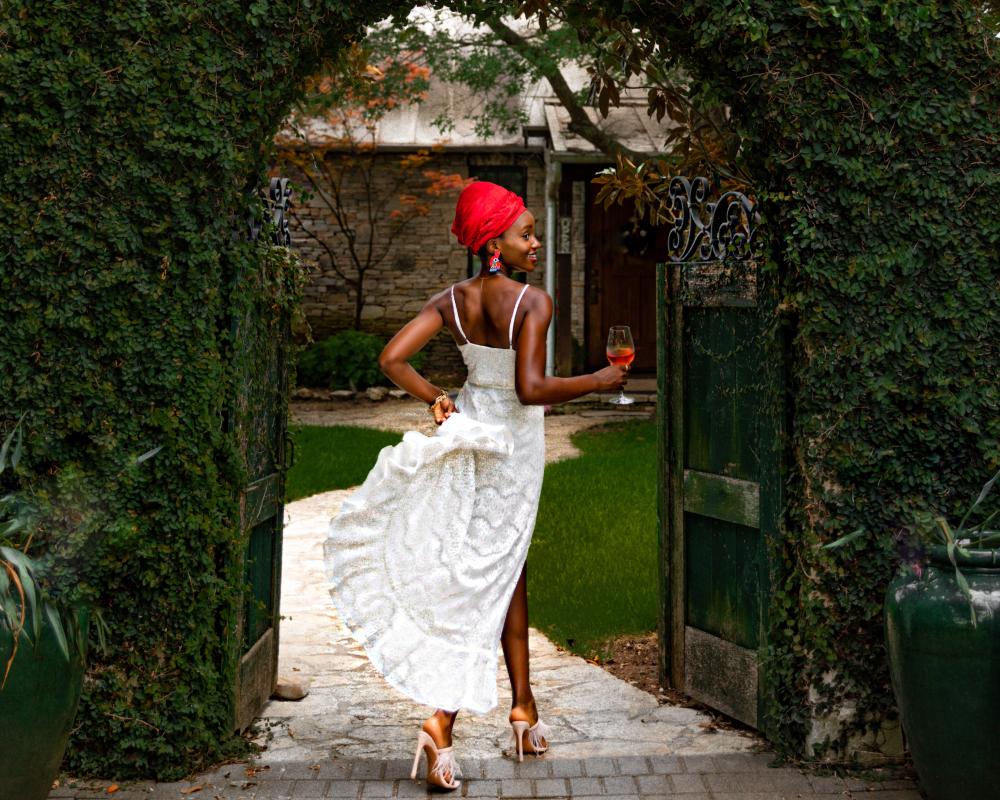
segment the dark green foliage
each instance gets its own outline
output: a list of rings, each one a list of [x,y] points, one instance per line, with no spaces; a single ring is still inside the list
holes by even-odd
[[[26,411],[23,480],[34,484],[63,473],[74,475],[73,492],[87,498],[94,532],[66,592],[96,599],[110,625],[110,656],[93,655],[65,766],[78,774],[175,779],[242,748],[231,730],[234,664],[229,639],[242,577],[230,573],[238,548],[236,500],[243,468],[223,421],[234,402],[231,379],[236,359],[228,341],[231,314],[242,298],[229,296],[235,275],[261,269],[270,248],[236,244],[232,234],[247,216],[246,189],[264,183],[269,142],[305,75],[363,24],[386,14],[390,3],[290,2],[153,2],[124,4],[87,0],[42,4],[14,1],[3,4],[0,38],[0,161],[8,190],[0,199],[4,228],[0,257],[0,427],[5,430]],[[161,452],[136,470],[121,470],[126,459],[160,445]],[[246,292],[269,292],[260,282],[247,281]],[[42,539],[38,550],[58,544]],[[275,305],[293,301],[277,294]]]
[[[344,330],[310,346],[298,356],[296,368],[299,384],[303,386],[358,390],[379,385],[392,385],[379,368],[378,358],[386,344],[386,340],[376,335],[354,330]],[[415,369],[420,370],[427,354],[420,351],[408,361]]]

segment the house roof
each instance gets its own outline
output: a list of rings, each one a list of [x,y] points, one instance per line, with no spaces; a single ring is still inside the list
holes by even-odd
[[[525,149],[529,143],[528,131],[533,135],[547,133],[553,154],[565,160],[606,160],[607,156],[582,137],[569,131],[569,114],[556,99],[546,80],[525,84],[524,91],[510,102],[520,105],[528,119],[523,130],[510,133],[498,131],[484,137],[477,133],[473,122],[468,117],[483,100],[463,86],[436,81],[432,78],[427,98],[423,102],[393,109],[378,121],[374,140],[379,149],[406,150],[434,147],[456,150],[507,151]],[[631,149],[639,152],[654,153],[660,150],[672,124],[667,116],[660,123],[646,114],[645,98],[627,90],[622,93],[622,105],[611,108],[605,120],[595,108],[584,108],[592,121]],[[330,125],[324,118],[313,118],[304,124],[308,137],[315,142],[326,142],[342,137],[342,128]],[[584,69],[572,64],[563,69],[564,77],[574,90],[586,85],[589,79]],[[453,119],[453,128],[445,133],[432,123],[441,115]],[[537,144],[529,149],[540,149],[542,145]]]
[[[612,136],[624,146],[636,152],[654,154],[661,151],[670,126],[667,116],[662,122],[658,122],[647,114],[647,104],[624,99],[619,107],[611,107],[607,118],[602,117],[597,109],[586,107],[585,111],[592,122],[603,131]],[[587,140],[569,129],[570,114],[559,102],[546,102],[544,107],[546,123],[552,143],[552,153],[562,157],[599,155],[602,160],[606,160],[606,156]]]

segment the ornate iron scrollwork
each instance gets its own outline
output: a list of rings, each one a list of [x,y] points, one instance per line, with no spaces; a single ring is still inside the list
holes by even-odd
[[[675,176],[669,184],[668,195],[674,219],[668,234],[668,251],[670,260],[681,270],[682,303],[703,306],[754,306],[757,301],[757,261],[759,246],[757,235],[759,216],[755,204],[740,192],[728,191],[714,202],[708,202],[709,182],[705,177],[688,178]]]
[[[759,219],[756,205],[740,192],[728,191],[716,201],[708,203],[709,181],[704,177],[697,177],[692,180],[682,177],[674,177],[669,184],[668,193],[674,218],[668,237],[668,248],[671,261],[689,264],[753,260],[757,254],[756,236]]]
[[[275,228],[273,236],[274,245],[282,246],[291,246],[291,240],[289,224],[287,215],[292,191],[289,179],[275,177],[270,179],[267,195],[262,198],[265,208],[271,215]],[[262,217],[256,214],[251,214],[247,221],[249,241],[257,241],[263,226]]]
[[[291,246],[291,239],[288,218],[286,214],[289,207],[292,190],[289,178],[271,178],[269,189],[269,204],[275,226],[274,240],[278,246]]]

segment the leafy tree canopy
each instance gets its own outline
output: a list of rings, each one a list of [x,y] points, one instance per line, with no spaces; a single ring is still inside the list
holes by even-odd
[[[378,71],[390,77],[393,65],[405,62],[411,70],[420,69],[426,81],[407,97],[407,102],[422,102],[432,79],[461,87],[475,99],[458,113],[473,121],[476,133],[484,138],[496,131],[514,133],[528,120],[522,97],[541,80],[570,114],[570,130],[586,139],[612,159],[621,155],[633,167],[650,156],[635,153],[595,123],[584,109],[594,107],[604,116],[628,94],[649,99],[649,114],[659,121],[667,115],[674,125],[655,161],[664,162],[659,172],[672,168],[698,171],[705,158],[726,164],[734,159],[725,131],[725,108],[719,103],[698,108],[691,101],[683,72],[672,63],[621,59],[619,38],[615,32],[577,26],[572,15],[557,19],[546,13],[534,17],[516,5],[463,2],[420,7],[409,13],[400,12],[370,28],[364,40],[338,60],[328,62],[312,84],[304,106],[315,113],[344,102]],[[433,122],[444,135],[455,128],[456,117],[442,112]],[[589,78],[581,88],[573,72],[583,70]],[[326,88],[325,96],[315,89]]]

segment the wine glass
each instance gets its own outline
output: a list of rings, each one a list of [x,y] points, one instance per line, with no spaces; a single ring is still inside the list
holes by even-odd
[[[629,326],[611,326],[609,333],[606,350],[608,360],[611,365],[619,365],[628,367],[634,359],[635,351],[632,337]],[[607,401],[617,405],[625,405],[634,403],[634,398],[626,397],[622,388],[618,396]]]

